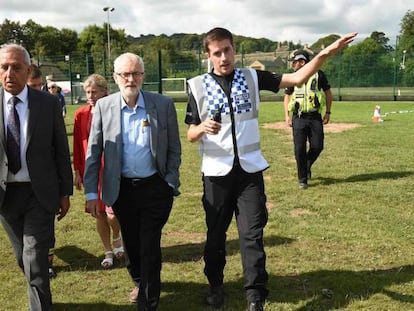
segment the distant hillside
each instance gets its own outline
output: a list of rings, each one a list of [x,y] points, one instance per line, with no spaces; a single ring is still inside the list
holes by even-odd
[[[195,34],[177,33],[170,36],[164,34],[156,36],[151,34],[135,37],[128,35],[127,38],[128,42],[135,45],[147,45],[157,41],[164,40],[168,41],[173,46],[177,49],[184,50],[196,50],[202,47],[202,41],[205,34]],[[264,38],[256,38],[234,35],[234,42],[239,52],[247,53],[262,52],[272,52],[276,50],[278,46],[285,45],[289,45],[290,49],[300,48],[300,44],[295,44],[291,42],[277,42]]]

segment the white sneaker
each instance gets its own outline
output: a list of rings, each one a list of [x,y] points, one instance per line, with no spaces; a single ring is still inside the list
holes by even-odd
[[[308,184],[306,183],[299,183],[299,189],[307,189],[308,188]]]

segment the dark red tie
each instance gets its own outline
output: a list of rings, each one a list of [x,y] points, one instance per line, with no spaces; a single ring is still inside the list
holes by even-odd
[[[16,109],[16,104],[18,104],[20,100],[14,95],[9,101],[13,108],[10,111],[7,122],[7,152],[9,171],[15,174],[21,169],[20,148],[20,122],[17,110]]]

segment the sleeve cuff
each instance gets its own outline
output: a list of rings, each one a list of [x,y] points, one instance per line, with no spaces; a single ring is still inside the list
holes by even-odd
[[[85,197],[87,201],[94,200],[98,199],[98,194],[96,193],[86,193]]]

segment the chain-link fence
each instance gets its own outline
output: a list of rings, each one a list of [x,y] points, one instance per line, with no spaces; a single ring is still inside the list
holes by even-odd
[[[339,54],[330,58],[322,68],[327,75],[336,100],[362,100],[366,99],[387,100],[414,100],[414,75],[412,71],[414,63],[409,59],[402,65],[398,60],[394,52],[387,55],[358,55],[352,56]],[[78,54],[48,56],[36,59],[34,63],[40,67],[44,77],[52,75],[57,82],[65,86],[63,90],[68,103],[80,103],[86,100],[82,87],[82,83],[90,74],[95,73],[101,74],[107,79],[110,93],[118,90],[112,78],[112,63],[107,60],[104,52],[91,54]],[[184,56],[175,54],[170,56],[167,52],[159,51],[157,55],[144,55],[146,78],[143,88],[148,91],[161,92],[168,95],[186,97],[186,80],[210,69],[208,62],[201,52],[190,52]],[[272,62],[261,58],[261,54],[256,55],[236,55],[236,67],[249,67],[282,73],[291,71],[287,57],[276,59]],[[280,97],[283,92],[279,92]]]

